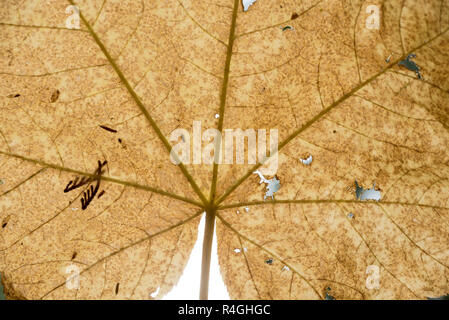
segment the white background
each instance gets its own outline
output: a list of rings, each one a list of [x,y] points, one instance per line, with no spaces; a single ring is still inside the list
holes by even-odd
[[[205,217],[204,213],[199,225],[198,238],[185,269],[178,283],[162,300],[198,300],[199,298],[201,273],[202,247],[204,233]],[[213,243],[212,247],[209,286],[209,300],[228,300],[230,299],[226,288],[223,282],[219,269],[217,251],[217,245],[215,231],[214,232]]]

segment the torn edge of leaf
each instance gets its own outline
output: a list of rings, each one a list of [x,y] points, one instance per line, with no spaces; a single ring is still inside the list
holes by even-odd
[[[150,297],[152,298],[156,298],[159,293],[160,287],[158,287],[154,292],[150,293]]]

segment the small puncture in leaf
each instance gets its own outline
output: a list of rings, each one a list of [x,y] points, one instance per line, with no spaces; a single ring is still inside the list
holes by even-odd
[[[249,207],[246,207],[244,208],[245,212],[249,212]]]
[[[300,159],[301,162],[306,165],[310,165],[312,163],[313,159],[312,155],[308,155],[310,156],[306,159]]]
[[[351,219],[354,218],[354,214],[352,213],[350,213],[346,216]]]
[[[388,63],[391,61],[392,55],[391,53],[388,58],[385,60],[387,64]]]
[[[250,6],[258,0],[242,0],[242,4],[243,4],[244,11],[247,11]]]
[[[449,294],[448,294],[438,297],[435,298],[427,297],[427,300],[449,300]]]
[[[241,251],[241,250],[237,248],[235,249],[234,250],[235,253],[240,253]]]
[[[356,198],[360,200],[374,200],[378,201],[381,199],[381,195],[380,191],[375,190],[375,183],[374,183],[372,188],[370,189],[363,189],[365,188],[359,186],[356,180],[355,183],[356,191],[355,189],[356,197]]]
[[[409,59],[416,58],[416,55],[414,54],[409,54],[406,59],[399,62],[398,65],[401,66],[401,65],[405,67],[411,71],[413,71],[417,74],[418,78],[418,79],[422,79],[422,77],[420,73],[420,69],[415,62]]]
[[[284,265],[282,269],[282,271],[289,271],[290,269],[288,266]]]
[[[265,263],[269,265],[272,265],[273,261],[274,260],[270,258],[270,259],[265,260]]]

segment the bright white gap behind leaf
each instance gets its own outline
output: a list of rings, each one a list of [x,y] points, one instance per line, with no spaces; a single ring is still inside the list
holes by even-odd
[[[205,218],[204,214],[199,225],[198,234],[198,238],[185,269],[178,283],[162,300],[198,300],[199,298],[201,275],[202,248],[204,232]],[[209,285],[209,300],[230,300],[226,287],[223,282],[219,269],[217,250],[216,234],[214,233],[211,256],[211,261]]]

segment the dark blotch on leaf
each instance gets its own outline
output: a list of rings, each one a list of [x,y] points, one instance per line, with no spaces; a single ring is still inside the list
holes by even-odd
[[[16,98],[22,96],[19,94],[11,94],[6,97],[10,98]]]
[[[117,283],[115,289],[115,294],[117,295],[119,291],[119,287],[120,283]]]
[[[57,88],[52,94],[50,99],[51,103],[53,103],[57,101],[59,97],[60,93],[60,92]]]
[[[11,216],[8,216],[4,218],[2,222],[2,229],[6,227],[9,221],[10,217]]]
[[[264,261],[266,262],[265,263],[269,265],[272,265],[273,261],[273,259],[268,259]]]
[[[53,92],[50,99],[51,103],[56,102],[58,100],[60,92],[59,90],[57,90],[53,91]]]
[[[72,260],[76,258],[77,254],[76,250],[75,252],[73,252],[71,259]]]
[[[105,130],[110,132],[117,133],[117,130],[113,129],[103,125],[99,125],[99,127]]]
[[[105,193],[105,192],[103,189],[98,195],[98,199],[104,195]]]
[[[297,19],[299,16],[297,13],[293,13],[291,17],[291,20]]]

